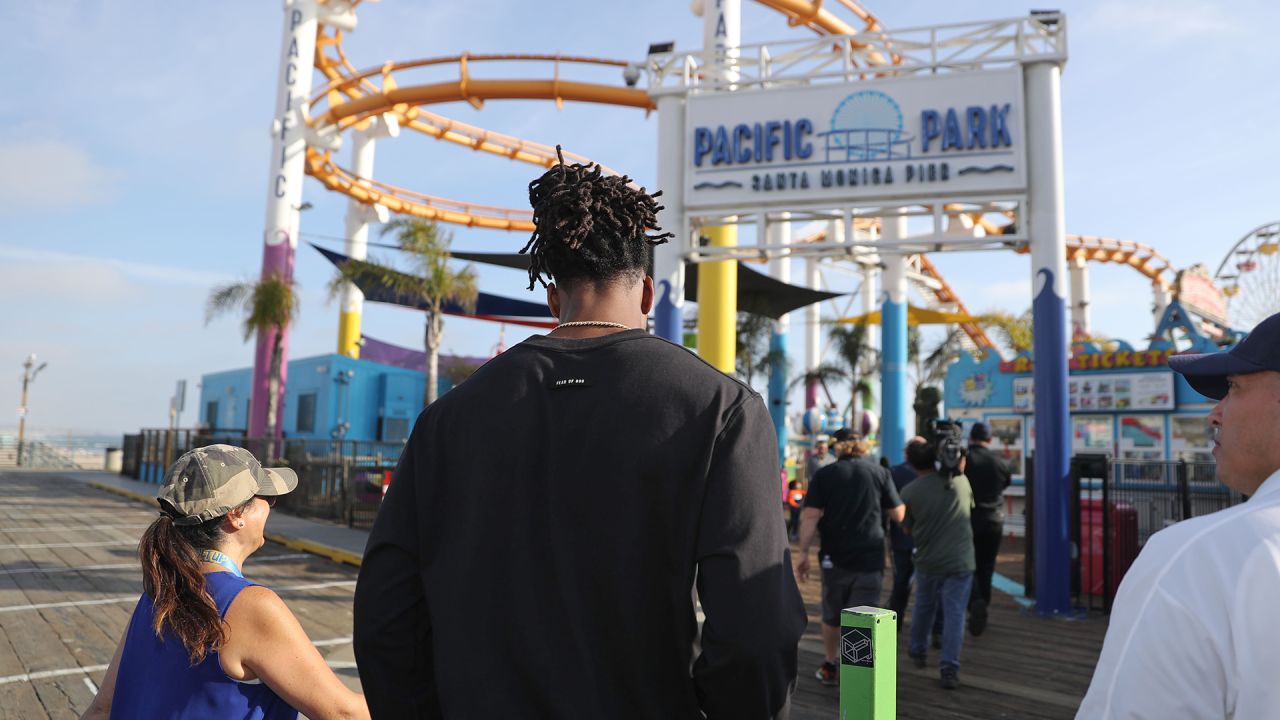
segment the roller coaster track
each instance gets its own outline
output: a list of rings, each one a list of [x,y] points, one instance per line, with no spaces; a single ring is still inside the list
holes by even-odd
[[[1133,268],[1161,289],[1167,291],[1172,289],[1176,273],[1170,261],[1150,246],[1126,240],[1069,234],[1066,238],[1066,255],[1070,262],[1081,258],[1090,262],[1122,264]],[[924,253],[908,258],[908,268],[934,281],[930,286],[920,288],[931,294],[939,304],[950,307],[954,312],[970,315],[966,307],[935,266]],[[978,323],[962,323],[961,327],[976,347],[985,350],[994,350],[996,346]],[[826,240],[826,231],[820,231],[805,238],[800,242],[821,242]],[[1016,247],[1017,252],[1024,254],[1029,252],[1029,246]],[[986,226],[988,232],[998,231],[998,226]]]
[[[349,129],[366,130],[372,118],[387,115],[399,124],[432,137],[511,159],[546,167],[556,163],[555,151],[551,147],[461,123],[423,109],[423,105],[464,100],[479,109],[489,99],[551,99],[561,107],[566,100],[628,106],[652,111],[656,107],[646,91],[633,88],[560,79],[562,69],[581,66],[628,67],[625,61],[554,55],[461,55],[387,64],[360,72],[349,61],[342,46],[342,30],[321,24],[317,32],[315,66],[329,82],[310,101],[308,123],[314,129],[333,135]],[[306,171],[331,190],[341,192],[361,202],[385,205],[390,211],[475,227],[528,231],[533,229],[528,211],[481,205],[423,194],[358,176],[335,163],[332,150],[312,145],[307,150]],[[823,0],[756,0],[786,16],[791,26],[804,26],[820,34],[841,35],[884,31],[875,17],[850,0],[838,0],[838,4],[853,13],[861,27],[848,23],[823,6]],[[513,79],[485,80],[470,77],[473,64],[490,62],[536,62],[553,64],[552,80]],[[432,84],[402,87],[395,74],[440,65],[457,65],[456,79]],[[566,160],[585,163],[591,161],[577,154],[565,153]],[[872,62],[884,60],[881,55],[871,55]]]
[[[342,46],[342,30],[322,24],[317,31],[315,66],[329,82],[310,101],[306,120],[315,132],[335,135],[346,130],[366,130],[373,119],[383,117],[428,136],[506,158],[546,167],[557,162],[554,148],[456,121],[424,109],[426,105],[464,100],[478,109],[490,99],[552,99],[561,108],[565,101],[601,103],[653,111],[656,105],[646,91],[630,87],[561,79],[562,69],[593,67],[627,68],[626,61],[572,56],[516,54],[460,55],[392,63],[359,72],[349,61]],[[459,201],[412,191],[351,173],[333,161],[333,149],[308,145],[306,171],[329,188],[363,203],[383,205],[393,212],[467,226],[530,232],[533,228],[529,211]],[[1171,287],[1172,265],[1152,248],[1127,241],[1068,235],[1068,257],[1129,264],[1164,289]],[[791,26],[803,26],[821,35],[852,35],[884,32],[877,19],[851,0],[838,0],[838,4],[853,13],[861,27],[848,23],[823,6],[823,0],[755,0],[787,17]],[[551,79],[479,79],[471,76],[472,66],[481,63],[551,63]],[[938,301],[967,314],[963,304],[929,259],[921,254],[910,261],[920,273],[936,281],[930,290]],[[397,78],[413,70],[457,66],[454,76],[442,82],[403,86]],[[995,345],[976,322],[961,325],[977,348],[994,349]],[[900,58],[873,53],[866,57],[873,64],[897,62]],[[991,235],[1000,231],[986,219],[973,218]],[[587,163],[590,159],[566,151],[567,161]]]
[[[1066,239],[1067,261],[1074,261],[1081,258],[1091,262],[1116,263],[1132,267],[1162,290],[1172,291],[1176,277],[1176,271],[1171,262],[1152,247],[1132,241],[1102,237],[1067,234]],[[1017,252],[1024,254],[1029,252],[1029,246],[1018,247]]]

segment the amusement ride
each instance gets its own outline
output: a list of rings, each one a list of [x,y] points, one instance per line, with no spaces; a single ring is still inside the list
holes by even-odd
[[[1087,263],[1116,263],[1137,270],[1153,288],[1152,316],[1159,318],[1178,287],[1178,270],[1154,248],[1125,240],[1064,233],[1059,75],[1066,58],[1066,17],[1054,11],[1009,20],[891,31],[853,0],[756,0],[809,37],[748,46],[740,42],[740,0],[695,0],[694,12],[703,16],[705,49],[680,55],[670,44],[653,44],[642,62],[558,54],[457,54],[358,68],[344,50],[344,35],[355,29],[359,0],[287,0],[273,147],[262,272],[292,276],[304,171],[328,189],[347,196],[346,258],[367,258],[368,226],[395,213],[454,225],[529,233],[533,228],[531,212],[429,194],[380,181],[374,173],[374,147],[407,131],[542,168],[557,163],[556,148],[447,118],[432,108],[462,101],[479,110],[491,101],[524,100],[602,104],[658,114],[658,187],[667,190],[661,225],[676,230],[676,241],[656,251],[654,274],[661,294],[655,320],[657,334],[679,341],[682,333],[686,262],[698,268],[698,352],[723,370],[732,371],[737,263],[766,262],[773,279],[790,284],[790,260],[804,261],[804,287],[822,289],[825,268],[861,275],[864,314],[880,307],[885,456],[900,456],[906,424],[905,367],[908,282],[933,309],[964,330],[972,349],[1000,353],[928,255],[945,251],[1011,250],[1032,255],[1036,364],[1038,439],[1037,476],[1052,478],[1066,473],[1066,415],[1068,334],[1089,332]],[[734,201],[736,181],[694,183],[685,135],[695,113],[716,98],[849,87],[858,82],[874,88],[899,81],[973,87],[989,77],[1014,89],[1020,145],[1010,164],[960,167],[954,185],[899,192],[861,187],[846,198],[819,194],[808,200],[775,194]],[[1231,251],[1214,278],[1229,298],[1234,320],[1247,324],[1280,295],[1279,223],[1251,230]],[[834,121],[825,146],[858,161],[912,152],[900,120],[897,128],[839,129]],[[1055,483],[1036,522],[1047,535],[1039,541],[1046,567],[1066,562],[1063,488]],[[1009,110],[976,98],[963,115],[969,150],[1001,144],[995,127]],[[338,352],[358,357],[363,296],[355,286],[345,287],[340,314]],[[265,428],[265,369],[272,332],[258,337],[250,434]],[[821,362],[819,305],[805,307],[806,370]],[[933,114],[944,150],[964,143],[954,110]],[[771,380],[770,401],[782,444],[786,444],[785,388]],[[1040,602],[1049,613],[1065,607],[1060,581],[1044,576]],[[775,174],[781,190],[809,180],[803,171]],[[802,125],[786,123],[787,152],[799,151]],[[740,226],[754,226],[756,243],[739,246],[736,237]],[[776,319],[775,348],[787,332],[786,315]],[[918,181],[937,179],[921,158]],[[570,149],[563,153],[567,162],[591,162]],[[735,143],[751,129],[741,124],[732,131]],[[348,163],[338,161],[343,148],[351,148]],[[751,159],[749,150],[727,161]]]

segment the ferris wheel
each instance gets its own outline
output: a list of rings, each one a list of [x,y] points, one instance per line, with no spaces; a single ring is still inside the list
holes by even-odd
[[[1259,226],[1248,233],[1230,249],[1215,273],[1214,279],[1226,297],[1228,317],[1233,328],[1251,329],[1264,319],[1280,311],[1280,220]]]

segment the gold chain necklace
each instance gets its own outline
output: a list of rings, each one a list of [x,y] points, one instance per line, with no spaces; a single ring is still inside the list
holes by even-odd
[[[572,321],[558,324],[555,329],[574,327],[601,327],[616,328],[624,330],[628,330],[633,329],[629,326],[618,323],[606,321]]]

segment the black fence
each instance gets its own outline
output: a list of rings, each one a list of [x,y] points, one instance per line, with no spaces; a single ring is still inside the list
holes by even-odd
[[[246,438],[242,432],[220,430],[216,435],[185,429],[142,430],[138,435],[124,436],[122,474],[146,482],[160,484],[165,470],[178,457],[192,448],[219,443],[244,447],[269,466],[267,458],[276,457],[275,463],[293,468],[299,477],[298,489],[280,499],[279,507],[290,514],[339,522],[355,527],[367,527],[371,525],[404,446],[403,442],[385,442],[287,439],[273,442],[263,438]]]
[[[1079,609],[1109,611],[1120,582],[1153,533],[1183,520],[1215,512],[1245,501],[1245,497],[1216,481],[1216,464],[1181,461],[1116,460],[1104,455],[1076,455],[1071,460],[1068,527],[1072,546],[1072,587],[1074,603]],[[1027,596],[1034,596],[1034,483],[1030,471],[1027,476],[1025,585]]]

